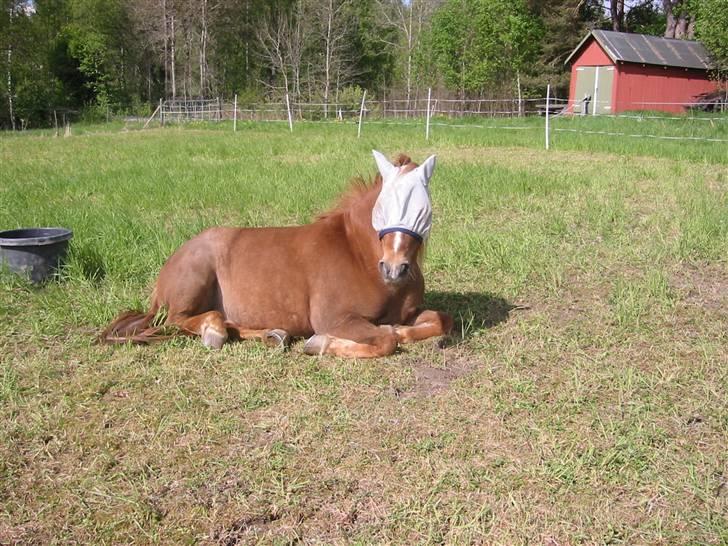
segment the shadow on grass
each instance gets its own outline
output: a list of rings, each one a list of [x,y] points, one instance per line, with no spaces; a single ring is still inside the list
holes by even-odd
[[[106,277],[106,269],[103,256],[94,248],[90,246],[72,246],[71,251],[71,259],[77,266],[83,278],[92,283],[97,284],[101,282]]]
[[[465,292],[444,292],[434,291],[425,293],[425,306],[431,309],[443,311],[451,315],[455,321],[453,333],[464,340],[483,330],[493,327],[508,320],[511,310],[519,308],[500,297],[489,293]]]

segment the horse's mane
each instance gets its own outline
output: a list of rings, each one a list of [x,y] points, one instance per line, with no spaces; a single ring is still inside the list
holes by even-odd
[[[373,180],[367,181],[361,176],[356,176],[351,180],[348,188],[340,198],[335,206],[331,209],[317,216],[317,220],[322,220],[345,213],[363,202],[371,202],[372,208],[376,197],[380,193],[382,185],[382,177],[378,172]],[[408,172],[417,167],[419,165],[411,161],[410,157],[404,154],[400,154],[393,164],[398,167],[405,167],[404,172]]]

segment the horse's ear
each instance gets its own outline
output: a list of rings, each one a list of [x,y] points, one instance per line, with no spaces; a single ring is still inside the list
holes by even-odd
[[[373,149],[372,152],[378,167],[378,169],[384,181],[388,180],[391,176],[397,172],[398,168],[393,165],[383,154]]]
[[[424,178],[425,185],[428,185],[429,181],[433,174],[436,163],[436,156],[432,155],[426,159],[424,163],[417,168],[422,174]]]

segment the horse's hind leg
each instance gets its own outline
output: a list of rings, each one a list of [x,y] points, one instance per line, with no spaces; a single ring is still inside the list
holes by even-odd
[[[257,340],[261,341],[270,347],[286,350],[290,347],[292,341],[290,335],[285,330],[279,329],[245,329],[231,322],[227,321],[225,324],[229,333],[232,333],[235,338],[243,340]]]
[[[210,348],[220,349],[228,338],[228,333],[225,321],[223,315],[218,311],[209,311],[198,315],[190,316],[179,315],[170,319],[169,322],[176,324],[183,330],[188,333],[200,336],[204,345]]]

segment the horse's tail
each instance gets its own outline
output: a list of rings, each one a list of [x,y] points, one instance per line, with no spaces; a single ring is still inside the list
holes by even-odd
[[[175,334],[164,334],[160,333],[163,327],[154,324],[159,311],[160,307],[155,301],[147,313],[131,310],[125,311],[118,315],[103,331],[98,338],[101,343],[112,344],[132,343],[145,344],[164,340],[175,336]]]

